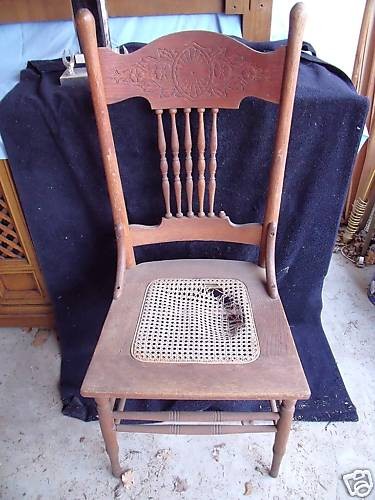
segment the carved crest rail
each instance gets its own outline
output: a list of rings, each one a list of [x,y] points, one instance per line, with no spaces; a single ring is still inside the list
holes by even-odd
[[[285,46],[274,51],[264,53],[253,50],[237,40],[217,33],[195,31],[177,33],[160,38],[130,54],[120,55],[107,48],[99,48],[99,56],[103,76],[106,99],[108,104],[114,103],[132,97],[140,96],[146,98],[154,109],[201,107],[206,108],[238,108],[242,99],[247,96],[253,96],[272,102],[279,103],[280,97],[285,51]]]

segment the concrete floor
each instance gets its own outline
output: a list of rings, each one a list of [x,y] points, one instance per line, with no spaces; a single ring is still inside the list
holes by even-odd
[[[349,498],[340,476],[357,468],[371,469],[375,480],[375,309],[366,298],[366,291],[373,269],[358,269],[339,255],[334,255],[325,286],[323,320],[328,338],[350,395],[358,410],[360,421],[356,423],[295,423],[279,479],[272,479],[266,474],[271,459],[272,435],[213,437],[180,437],[141,435],[120,435],[121,460],[129,471],[127,489],[110,475],[108,464],[97,422],[85,423],[63,416],[57,388],[60,358],[55,336],[51,333],[43,344],[43,335],[32,344],[35,333],[12,329],[0,329],[0,499],[86,500],[117,499],[242,499],[246,488],[249,498],[265,500],[324,499],[328,500]],[[374,489],[368,498],[375,498]]]

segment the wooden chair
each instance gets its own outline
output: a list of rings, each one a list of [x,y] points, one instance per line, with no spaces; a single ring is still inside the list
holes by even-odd
[[[276,233],[304,25],[303,4],[297,4],[291,11],[288,45],[268,53],[260,53],[231,38],[215,33],[196,31],[177,33],[160,38],[130,54],[120,55],[107,48],[97,48],[94,18],[87,9],[79,10],[76,20],[85,55],[117,239],[117,273],[113,301],[81,389],[82,396],[95,398],[102,431],[114,476],[121,475],[116,431],[186,434],[216,434],[270,432],[276,433],[270,475],[276,478],[285,449],[297,399],[309,399],[310,392],[277,290],[274,259]],[[217,216],[214,211],[218,108],[237,108],[245,96],[253,96],[279,104],[279,113],[265,214],[263,223],[236,225],[222,212]],[[159,226],[152,227],[129,224],[119,173],[107,105],[135,96],[146,97],[156,114],[162,190],[166,212]],[[133,247],[156,243],[194,240],[234,242],[261,246],[259,264],[226,260],[181,260],[150,262],[136,265]],[[138,399],[191,400],[270,400],[272,412],[144,412],[124,411],[126,398]],[[193,208],[192,139],[190,124],[192,107],[197,109],[198,128],[197,151],[197,183],[198,211]],[[180,147],[175,114],[184,113],[184,166],[186,173],[186,190],[182,190],[180,174]],[[212,115],[208,167],[208,213],[205,212],[206,178],[205,108],[211,108]],[[166,118],[163,110],[169,110],[171,131],[172,172],[166,158],[166,141],[163,123]],[[176,214],[172,215],[169,177],[172,173],[176,205]],[[187,214],[182,213],[182,196],[186,198]],[[123,419],[145,423],[120,424]]]

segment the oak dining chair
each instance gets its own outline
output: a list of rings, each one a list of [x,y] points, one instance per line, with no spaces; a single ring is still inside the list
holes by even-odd
[[[102,432],[114,476],[120,476],[123,470],[120,464],[117,432],[185,434],[275,433],[271,476],[276,477],[284,454],[297,400],[310,398],[310,392],[278,292],[275,271],[275,242],[305,19],[303,4],[299,3],[291,10],[288,43],[272,52],[259,52],[232,38],[211,32],[189,31],[164,36],[129,54],[118,54],[110,49],[97,47],[94,18],[88,9],[78,11],[76,22],[84,51],[117,242],[117,271],[113,300],[81,389],[82,396],[95,398]],[[215,212],[219,109],[238,109],[242,100],[249,95],[278,104],[278,116],[264,219],[261,223],[234,224],[224,212]],[[160,168],[165,214],[157,226],[129,224],[107,105],[133,97],[144,97],[154,115],[160,161],[160,165],[146,165],[147,169]],[[258,264],[231,260],[195,259],[135,263],[134,247],[179,241],[221,241],[260,246],[260,255]],[[125,410],[126,399],[199,400],[269,400],[271,411],[237,412],[202,411],[198,412],[180,411],[141,412]],[[194,145],[191,122],[197,119],[197,141]],[[210,116],[209,141],[205,141],[208,112]],[[181,114],[183,127],[179,134],[177,114]],[[167,139],[164,127],[167,120],[171,122]],[[167,144],[171,144],[171,159],[168,163]]]

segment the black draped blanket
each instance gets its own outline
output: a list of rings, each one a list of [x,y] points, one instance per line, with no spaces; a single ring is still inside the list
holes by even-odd
[[[95,404],[80,397],[79,389],[111,301],[115,272],[115,250],[113,228],[90,95],[87,88],[60,87],[58,78],[64,69],[59,61],[31,62],[21,76],[21,81],[0,103],[1,129],[19,196],[54,307],[62,355],[61,390],[64,414],[87,420],[96,418]],[[312,392],[311,400],[297,405],[297,418],[309,421],[348,421],[357,419],[356,411],[347,393],[321,325],[322,285],[329,263],[351,170],[361,135],[367,110],[367,101],[356,94],[348,78],[335,68],[307,55],[302,55],[283,195],[276,253],[277,278],[282,299]],[[216,210],[225,210],[235,223],[256,222],[262,218],[276,119],[276,105],[249,98],[243,101],[239,110],[223,110],[219,112],[218,127],[219,137]],[[117,149],[131,223],[158,224],[163,213],[157,142],[156,117],[145,100],[138,98],[110,106]],[[254,260],[257,254],[254,247],[242,245],[192,242],[144,247],[136,251],[138,261],[180,258],[222,258]],[[178,401],[127,401],[127,409],[206,409],[245,410],[267,406],[266,402]],[[132,51],[140,46],[132,43]],[[272,50],[272,43],[263,48]]]

